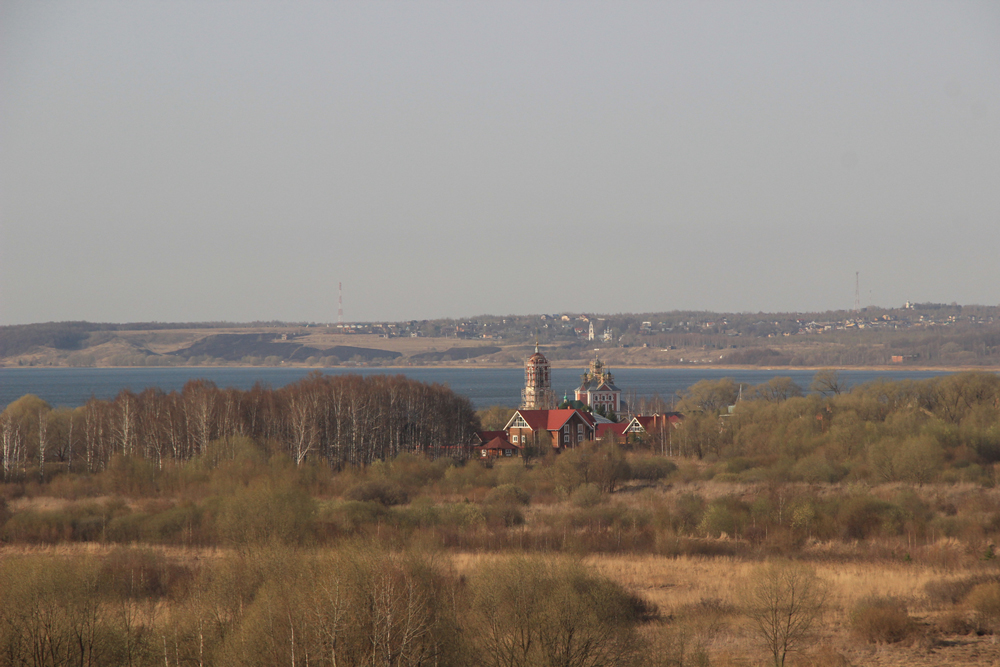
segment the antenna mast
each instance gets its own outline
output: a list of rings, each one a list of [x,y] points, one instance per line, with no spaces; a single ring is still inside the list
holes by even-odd
[[[856,271],[856,283],[854,308],[854,312],[860,312],[860,301],[859,278],[859,272]]]
[[[338,281],[338,324],[343,325],[343,310],[342,287],[342,283]]]

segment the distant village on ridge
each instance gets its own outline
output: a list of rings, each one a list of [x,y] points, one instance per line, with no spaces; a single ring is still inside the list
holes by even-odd
[[[468,365],[518,367],[538,340],[554,368],[586,365],[596,352],[612,366],[670,367],[703,364],[737,367],[876,367],[885,366],[979,368],[1000,365],[1000,307],[908,302],[897,308],[871,308],[815,313],[716,313],[692,311],[605,315],[567,313],[388,322],[129,323],[123,324],[76,322],[43,323],[0,327],[0,366],[283,366],[385,366]]]

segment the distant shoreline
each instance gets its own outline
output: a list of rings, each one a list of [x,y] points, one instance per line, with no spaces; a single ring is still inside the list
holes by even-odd
[[[420,368],[439,368],[473,370],[510,370],[524,368],[519,364],[500,364],[434,363],[436,364],[406,365],[312,366],[293,364],[258,366],[232,364],[228,365],[207,364],[202,365],[132,366],[96,366],[42,365],[28,366],[0,365],[0,371],[8,369],[43,370],[86,369],[90,370],[161,369],[295,369],[308,370],[345,369],[402,371]],[[672,370],[715,369],[725,371],[768,371],[778,373],[785,371],[867,371],[888,372],[892,371],[939,372],[953,373],[978,371],[1000,373],[1000,366],[946,366],[886,365],[864,366],[769,366],[747,365],[719,365],[707,363],[677,365],[608,365],[610,370],[630,369]],[[577,368],[586,369],[588,362],[582,361],[578,363],[552,362],[550,367],[561,370]]]

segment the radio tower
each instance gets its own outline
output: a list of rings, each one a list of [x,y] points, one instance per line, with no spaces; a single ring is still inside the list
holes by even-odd
[[[859,278],[859,272],[856,271],[856,286],[855,293],[854,312],[860,312],[860,301]]]
[[[342,283],[338,281],[338,324],[343,325],[343,310],[342,287]]]

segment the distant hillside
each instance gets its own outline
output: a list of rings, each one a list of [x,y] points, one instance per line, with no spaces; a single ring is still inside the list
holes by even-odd
[[[454,361],[475,358],[496,353],[501,351],[501,347],[489,346],[481,346],[477,347],[453,347],[441,352],[429,352],[414,354],[409,358],[415,362],[427,362]]]
[[[343,362],[359,357],[366,362],[376,359],[394,359],[402,355],[398,352],[349,346],[337,346],[327,349],[319,349],[291,341],[280,340],[276,334],[215,334],[200,340],[188,347],[171,354],[187,359],[199,356],[205,356],[228,361],[238,361],[255,357],[265,359],[269,357],[277,357],[285,361],[304,361],[310,357],[334,357]]]
[[[79,350],[95,326],[86,322],[62,322],[0,327],[0,357],[13,356],[26,353],[40,347],[47,347],[59,350]]]
[[[452,364],[519,365],[537,341],[553,363],[575,363],[596,353],[613,366],[684,366],[709,363],[724,366],[850,367],[903,366],[970,368],[1000,368],[1000,306],[917,303],[900,308],[816,313],[717,313],[685,311],[604,315],[577,313],[493,316],[486,315],[473,318],[360,323],[342,325],[280,322],[228,323],[142,323],[120,324],[77,322],[43,323],[0,327],[0,366],[271,365],[280,363],[313,366],[328,364]]]
[[[130,323],[126,324],[112,323],[95,323],[83,321],[67,321],[17,325],[0,326],[0,358],[19,355],[32,352],[40,348],[72,351],[84,349],[108,340],[106,337],[96,337],[92,335],[101,332],[222,328],[234,325],[223,323]]]

